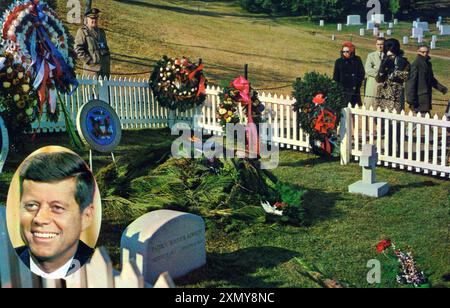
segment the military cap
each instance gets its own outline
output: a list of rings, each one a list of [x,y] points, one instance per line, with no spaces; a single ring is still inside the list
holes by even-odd
[[[85,17],[87,17],[95,19],[99,17],[99,13],[101,12],[100,10],[96,8],[92,8],[87,11],[86,10]]]

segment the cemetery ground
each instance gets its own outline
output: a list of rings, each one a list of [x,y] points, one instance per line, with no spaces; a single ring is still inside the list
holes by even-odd
[[[249,77],[255,88],[278,94],[290,95],[292,91],[292,83],[307,72],[314,70],[323,73],[332,74],[335,60],[338,56],[342,41],[352,39],[357,47],[357,53],[365,61],[368,53],[374,50],[374,37],[370,31],[366,31],[366,37],[359,37],[359,28],[366,28],[366,24],[359,26],[346,27],[346,16],[342,16],[343,30],[337,33],[336,23],[326,22],[324,27],[319,27],[319,21],[310,21],[302,17],[276,17],[259,14],[252,14],[243,10],[233,1],[183,1],[177,0],[165,1],[159,0],[117,1],[96,0],[95,4],[103,11],[101,25],[106,29],[112,53],[112,71],[124,73],[150,71],[153,64],[165,54],[172,56],[187,56],[194,60],[202,58],[205,65],[205,72],[211,84],[224,85],[243,72],[243,67],[246,62],[250,65]],[[437,49],[432,51],[433,62],[436,78],[445,84],[449,80],[450,62],[450,36],[440,36],[437,45]],[[402,36],[411,36],[412,21],[401,21],[394,29],[393,36],[402,42]],[[410,39],[410,44],[403,47],[410,62],[414,60],[417,43]],[[58,10],[61,16],[67,14],[66,1],[58,0]],[[434,24],[430,22],[431,33],[427,33],[424,42],[429,44],[432,34],[438,34]],[[436,105],[433,111],[442,116],[446,107]],[[448,98],[436,91],[433,98],[443,100]],[[149,73],[140,75],[124,76],[119,77],[139,77],[148,78]],[[77,25],[70,25],[71,34],[76,34]],[[337,35],[336,41],[331,40],[331,34]],[[382,31],[386,32],[388,24],[384,24]],[[385,15],[390,20],[390,14]]]
[[[361,179],[361,169],[356,162],[342,167],[337,159],[331,161],[306,153],[302,153],[291,150],[282,150],[279,167],[273,171],[279,180],[293,184],[308,191],[304,198],[309,218],[308,225],[301,227],[257,221],[234,231],[226,231],[211,217],[207,217],[207,265],[176,282],[179,287],[316,287],[320,286],[302,274],[303,268],[298,261],[303,260],[309,264],[318,266],[326,275],[358,287],[400,287],[392,276],[382,273],[382,284],[373,286],[367,284],[366,277],[369,270],[366,266],[369,259],[378,259],[383,263],[383,256],[376,253],[376,245],[383,237],[388,237],[402,247],[411,247],[420,268],[426,272],[434,287],[449,287],[448,246],[449,234],[448,223],[450,182],[446,180],[379,167],[377,171],[378,180],[388,182],[391,186],[391,191],[385,198],[375,199],[347,193],[347,186]],[[158,208],[158,204],[143,204],[137,200],[122,200],[115,205],[104,200],[102,232],[98,245],[107,247],[116,267],[120,267],[120,236],[128,224],[147,211]],[[125,130],[122,143],[115,154],[119,165],[122,158],[141,153],[142,157],[149,146],[173,140],[167,129]],[[35,141],[26,143],[19,153],[10,153],[4,172],[0,176],[0,197],[5,200],[11,178],[19,164],[29,153],[43,146],[56,144],[70,147],[67,135],[63,133],[40,134]],[[93,171],[97,173],[105,166],[111,163],[111,157],[94,153]],[[88,151],[80,153],[88,162]],[[159,157],[155,156],[149,160],[157,164]],[[140,166],[145,169],[151,166]]]

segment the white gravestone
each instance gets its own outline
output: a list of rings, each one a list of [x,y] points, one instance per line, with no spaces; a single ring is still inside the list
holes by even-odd
[[[450,35],[450,25],[443,25],[441,26],[440,35]]]
[[[373,14],[371,18],[371,22],[372,21],[377,24],[381,24],[386,22],[385,21],[384,14]]]
[[[423,43],[423,36],[419,36],[417,39],[417,41],[419,44]]]
[[[336,35],[333,34],[331,37],[331,38],[334,42],[336,39]]]
[[[319,22],[320,27],[324,27],[325,23],[325,21],[324,20],[320,20],[320,24]]]
[[[202,218],[196,215],[176,211],[166,210],[157,210],[144,215],[132,223],[125,231],[122,236],[121,244],[122,250],[121,255],[123,264],[127,263],[130,259],[135,259],[139,269],[143,274],[145,281],[149,283],[154,284],[156,280],[162,273],[167,272],[175,279],[183,276],[194,270],[199,268],[206,264],[206,251],[205,224]]]
[[[375,27],[375,23],[371,21],[368,21],[367,24],[367,28],[365,29],[369,30],[373,30]]]
[[[398,19],[394,19],[394,25],[397,25],[398,23]]]
[[[420,35],[421,36],[423,37],[424,33],[423,34],[423,29],[421,28],[413,28],[412,31],[412,38],[413,38],[417,39]]]
[[[389,29],[393,29],[394,27],[394,23],[390,22],[392,23],[389,23],[388,27]]]
[[[430,44],[430,49],[433,49],[431,50],[436,49],[436,41],[431,41]]]
[[[437,35],[433,35],[432,37],[432,41],[437,42],[438,39]]]
[[[380,32],[379,35],[379,37],[384,38],[385,36],[384,32]]]
[[[390,29],[388,29],[386,33],[387,33],[387,36],[392,36],[392,30]]]
[[[405,45],[409,44],[409,37],[408,36],[404,36],[403,39],[403,44]]]
[[[373,35],[375,36],[379,36],[380,33],[379,28],[375,27],[373,30]]]
[[[360,30],[360,36],[365,36],[365,29],[363,28],[361,29]]]
[[[342,24],[338,23],[340,24],[337,24],[337,31],[342,31]]]
[[[413,28],[420,28],[425,32],[429,32],[429,26],[428,22],[414,22],[413,24]]]
[[[0,117],[0,136],[1,140],[0,157],[0,173],[1,173],[5,163],[9,150],[9,141],[8,132],[4,122],[1,116]]]
[[[361,25],[361,16],[359,15],[348,15],[347,18],[347,26],[357,25]]]
[[[371,144],[364,144],[362,155],[359,163],[362,168],[363,175],[362,176],[362,181],[359,181],[349,186],[349,192],[356,194],[361,194],[376,198],[381,197],[387,194],[389,190],[389,185],[386,183],[376,183],[376,175],[375,171],[378,160],[378,156],[376,146]]]

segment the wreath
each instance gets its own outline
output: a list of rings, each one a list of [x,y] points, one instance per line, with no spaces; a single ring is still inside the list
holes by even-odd
[[[260,101],[258,92],[251,88],[248,81],[243,77],[241,76],[232,81],[229,86],[224,88],[223,92],[219,96],[221,102],[217,111],[217,117],[221,125],[224,127],[229,123],[235,124],[245,122],[249,122],[249,106],[251,101],[251,121],[257,126],[264,120],[262,115],[265,109],[264,104]],[[242,119],[239,109],[240,104],[242,107]]]
[[[37,96],[39,124],[46,106],[49,121],[57,122],[59,118],[59,109],[63,111],[66,122],[66,127],[75,145],[81,147],[81,142],[75,131],[69,114],[60,97],[60,93],[71,94],[78,87],[78,82],[75,76],[73,55],[73,39],[65,28],[55,12],[45,2],[37,0],[19,0],[12,4],[0,19],[2,43],[0,52],[5,55],[1,60],[10,65],[5,69],[14,71],[16,77],[12,79],[14,87],[10,90],[6,87],[12,74],[6,74],[6,84],[2,84],[2,90],[7,90],[14,96],[7,96],[3,98],[4,109],[13,113],[4,117],[8,119],[23,117],[23,113],[14,113],[15,107],[25,107],[20,109],[25,109],[25,120],[28,122],[34,118],[31,114],[30,103],[34,109]],[[19,93],[14,92],[21,83],[23,92]],[[22,73],[26,75],[24,79],[18,78]],[[12,126],[16,125],[15,121],[7,123]],[[29,128],[25,127],[25,133]],[[20,99],[17,95],[22,95]]]
[[[18,135],[23,132],[31,132],[31,123],[36,120],[39,110],[37,93],[32,89],[30,73],[23,64],[15,62],[12,54],[8,53],[0,57],[0,86],[1,90],[0,103],[0,113],[7,124],[8,129],[13,136]]]
[[[310,138],[310,142],[313,152],[320,155],[334,156],[338,156],[339,142],[339,138],[337,132],[337,126],[340,120],[341,113],[341,109],[346,107],[344,89],[332,79],[326,75],[315,72],[306,73],[303,79],[298,79],[294,85],[294,89],[293,96],[297,99],[293,109],[298,113],[298,119],[299,125],[303,130],[307,132]]]
[[[171,58],[164,56],[161,60],[156,63],[154,70],[150,78],[150,85],[154,95],[162,107],[172,110],[178,110],[182,112],[192,108],[203,104],[206,99],[206,87],[207,81],[203,72],[204,65],[200,63],[199,65],[194,64],[187,58]]]

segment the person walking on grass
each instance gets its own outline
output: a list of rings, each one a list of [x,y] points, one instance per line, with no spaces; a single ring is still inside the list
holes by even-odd
[[[413,111],[422,113],[423,114],[430,113],[432,108],[432,88],[436,89],[445,95],[448,91],[448,88],[438,82],[438,81],[434,76],[430,55],[429,57],[430,50],[428,46],[424,45],[419,45],[417,52],[417,57],[411,66],[409,77],[406,83],[406,95],[407,101]]]
[[[350,42],[344,42],[341,51],[341,56],[335,63],[333,80],[342,85],[345,91],[346,97],[346,103],[350,103],[354,107],[357,105],[361,106],[362,103],[361,98],[361,88],[364,80],[365,74],[364,66],[360,57],[356,55],[356,47]]]
[[[368,55],[365,66],[366,76],[366,82],[364,104],[367,109],[375,106],[375,101],[379,84],[377,83],[376,79],[381,63],[385,55],[383,54],[385,38],[379,36],[376,40],[376,50]]]

